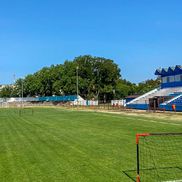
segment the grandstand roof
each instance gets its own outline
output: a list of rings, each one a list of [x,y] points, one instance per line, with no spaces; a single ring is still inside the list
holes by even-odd
[[[158,69],[155,71],[155,75],[166,76],[174,75],[181,74],[182,74],[182,65],[177,65],[174,67],[170,67],[166,68]]]

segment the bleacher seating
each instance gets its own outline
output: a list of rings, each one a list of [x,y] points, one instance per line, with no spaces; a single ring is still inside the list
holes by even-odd
[[[74,101],[78,98],[77,97],[76,95],[71,95],[67,96],[53,96],[39,97],[37,99],[38,102],[63,102]]]
[[[168,105],[170,105],[174,104],[178,106],[178,105],[182,106],[182,94],[181,96],[169,103]]]
[[[25,102],[29,102],[36,101],[36,98],[32,97],[24,97],[23,99],[20,97],[13,97],[9,98],[0,98],[0,102],[5,102],[9,103],[18,102],[23,102],[21,101]]]
[[[152,98],[156,96],[169,96],[170,94],[174,94],[175,96],[175,92],[178,96],[181,92],[182,94],[182,87],[174,87],[170,88],[158,89],[153,92],[150,94],[150,92],[148,92],[149,94],[145,94],[142,96],[138,97],[138,99],[134,99],[134,100],[128,103],[127,104],[127,105],[132,104],[148,104],[149,102],[149,98]]]
[[[26,97],[22,98],[20,97],[16,97],[14,98],[13,96],[12,98],[8,98],[7,97],[6,102],[10,103],[15,102],[23,102],[21,101],[26,102],[31,102],[36,101],[36,98],[32,97]]]
[[[182,94],[182,92],[173,92],[175,93],[170,93],[169,96],[175,97]]]
[[[0,103],[18,103],[22,102],[26,103],[24,102],[30,103],[35,102],[39,103],[37,102],[73,102],[77,100],[77,96],[75,95],[69,95],[67,96],[53,96],[37,97],[25,97],[23,98],[19,97],[5,98],[7,99],[3,98],[0,98]],[[82,97],[78,96],[78,101],[82,101],[83,99]]]
[[[143,110],[150,109],[162,109],[170,111],[172,110],[172,103],[176,104],[176,111],[182,111],[182,65],[175,65],[177,66],[173,67],[158,69],[155,71],[155,75],[157,75],[160,79],[161,83],[159,89],[155,89],[143,95],[138,97],[127,103],[126,102],[126,107],[136,109],[145,109]]]
[[[2,98],[0,98],[0,102],[4,102],[4,99]]]
[[[133,100],[126,104],[127,107],[129,108],[138,109],[142,109],[146,110],[149,106],[149,98],[158,97],[163,96],[161,97],[170,96],[169,98],[171,98],[171,97],[173,98],[161,104],[160,105],[161,108],[165,108],[166,110],[170,110],[166,108],[171,108],[172,102],[176,104],[176,106],[180,105],[180,107],[182,106],[181,101],[182,103],[182,97],[181,97],[177,100],[174,98],[178,98],[180,94],[181,92],[182,94],[182,87],[174,87],[170,88],[156,89],[145,94]]]

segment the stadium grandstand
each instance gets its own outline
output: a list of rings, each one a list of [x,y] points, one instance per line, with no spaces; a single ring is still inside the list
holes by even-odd
[[[161,80],[161,84],[159,88],[155,88],[155,89],[130,101],[126,103],[126,107],[128,108],[137,109],[148,110],[146,109],[155,110],[163,110],[172,111],[175,107],[175,111],[179,111],[182,112],[182,65],[175,65],[177,66],[173,67],[158,69],[155,71],[155,75],[157,75]]]
[[[23,104],[28,106],[30,104],[45,104],[47,103],[56,105],[59,104],[79,105],[84,106],[91,106],[98,105],[98,101],[90,100],[84,100],[79,94],[78,96],[76,95],[58,96],[53,95],[55,96],[51,96],[33,97],[18,97],[4,98],[0,98],[0,105],[1,107],[6,106],[15,106],[17,103],[17,106],[20,106],[20,104]]]
[[[70,95],[66,96],[53,96],[37,97],[26,97],[22,98],[20,97],[4,98],[0,98],[0,102],[4,102],[11,103],[18,102],[16,103],[21,102],[69,102],[77,100],[77,96],[75,95]],[[82,97],[78,96],[78,100],[82,99],[80,98]]]
[[[64,102],[73,101],[77,100],[77,96],[75,95],[70,95],[68,96],[54,96],[40,97],[37,98],[36,101],[41,102]]]

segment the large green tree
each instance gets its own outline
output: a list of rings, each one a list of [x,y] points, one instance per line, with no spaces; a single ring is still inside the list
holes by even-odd
[[[131,95],[136,93],[136,88],[137,88],[136,84],[134,84],[124,79],[119,79],[116,86],[115,97],[117,99],[125,98],[126,96]]]
[[[160,79],[150,79],[148,80],[147,80],[143,82],[139,83],[135,90],[136,93],[139,94],[143,94],[151,90],[160,86]]]
[[[113,60],[100,57],[95,57],[88,55],[83,55],[69,61],[65,61],[64,64],[52,65],[49,67],[44,67],[40,70],[32,74],[27,75],[24,79],[18,79],[15,84],[15,87],[6,87],[0,91],[0,97],[21,96],[23,87],[23,96],[41,96],[64,95],[77,95],[77,73],[78,75],[78,86],[79,94],[85,99],[105,100],[118,99],[124,98],[129,95],[136,94],[142,94],[147,92],[159,86],[160,82],[158,79],[154,80],[149,80],[142,82],[137,85],[130,82],[126,80],[121,78],[120,70],[117,64]]]
[[[98,99],[98,98],[102,100],[106,99],[108,100],[114,98],[114,90],[116,90],[117,83],[120,78],[120,70],[117,64],[115,64],[113,60],[108,59],[100,57],[93,57],[89,55],[84,55],[86,56],[81,56],[77,57],[72,61],[65,61],[63,65],[61,64],[57,65],[53,65],[49,67],[45,67],[33,74],[26,76],[24,80],[21,79],[17,80],[16,85],[17,93],[20,93],[22,88],[21,86],[23,81],[24,96],[36,96],[36,95],[40,96],[65,95],[70,95],[77,93],[76,79],[77,81],[77,70],[78,72],[78,81],[79,95],[86,99]]]
[[[11,97],[15,95],[13,86],[8,86],[8,85],[4,87],[3,87],[0,92],[0,98],[7,98]]]
[[[117,64],[115,64],[113,60],[108,59],[100,57],[85,56],[82,56],[75,58],[73,62],[77,67],[78,65],[79,85],[79,91],[81,96],[88,99],[93,99],[108,100],[113,98],[114,92],[113,92],[116,88],[117,83],[120,78],[120,70]]]

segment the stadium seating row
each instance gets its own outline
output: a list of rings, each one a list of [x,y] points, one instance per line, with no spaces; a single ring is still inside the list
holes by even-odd
[[[76,95],[70,95],[68,96],[52,96],[42,97],[38,97],[37,100],[39,102],[50,102],[48,101],[55,102],[63,102],[70,101],[74,101],[78,98],[77,97]]]
[[[170,103],[171,106],[173,104],[178,105],[182,105],[182,95]]]

